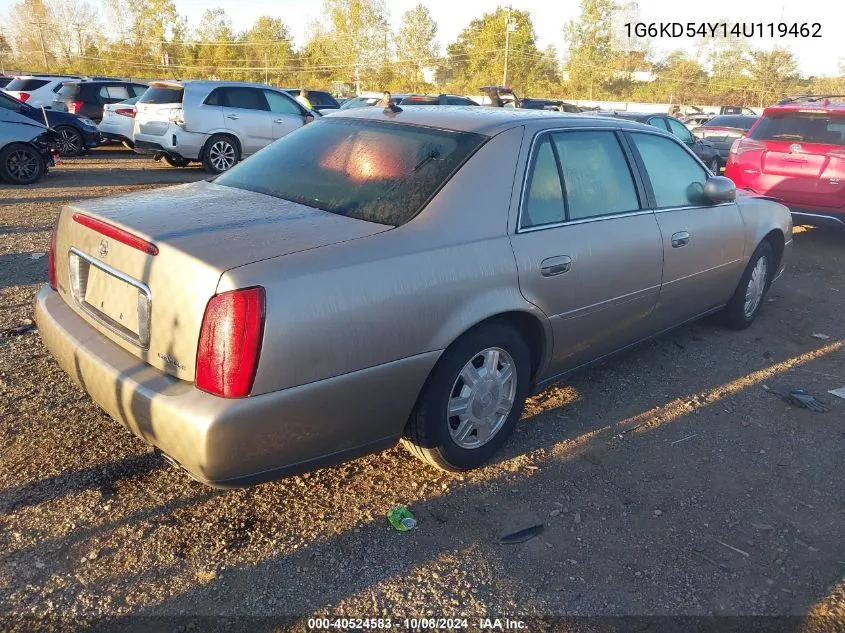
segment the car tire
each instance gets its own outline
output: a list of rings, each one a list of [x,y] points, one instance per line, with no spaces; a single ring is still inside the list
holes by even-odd
[[[206,171],[213,174],[220,174],[229,169],[239,162],[240,158],[240,150],[237,142],[230,136],[222,134],[218,134],[211,137],[206,144],[203,154],[202,161],[203,166]]]
[[[76,157],[82,155],[85,151],[85,146],[83,138],[79,131],[70,126],[60,126],[55,128],[58,137],[57,144],[60,156],[65,157]]]
[[[44,160],[38,151],[32,146],[20,143],[16,143],[3,148],[0,152],[0,178],[11,185],[26,185],[35,183],[42,177],[46,170]]]
[[[405,429],[402,443],[410,453],[427,463],[445,471],[464,471],[483,465],[505,443],[521,415],[529,389],[531,357],[528,345],[519,333],[504,323],[491,322],[473,329],[454,342],[442,355],[422,389]],[[470,374],[478,381],[474,388],[469,381]],[[487,420],[488,424],[476,424],[481,420]]]
[[[770,284],[774,263],[772,246],[768,240],[763,240],[752,255],[735,292],[732,298],[719,315],[719,319],[723,325],[732,329],[741,330],[750,326],[757,317]]]
[[[167,155],[163,155],[163,160],[170,166],[176,168],[182,168],[186,167],[190,164],[190,160],[180,157],[178,158]]]

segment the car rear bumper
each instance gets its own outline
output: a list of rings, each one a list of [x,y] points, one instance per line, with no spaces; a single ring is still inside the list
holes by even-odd
[[[830,227],[845,228],[845,210],[841,211],[828,210],[824,209],[810,209],[792,205],[788,205],[796,224],[807,224],[822,227]]]
[[[59,294],[45,285],[36,298],[36,319],[42,340],[65,372],[105,411],[139,437],[160,450],[199,481],[218,487],[241,487],[336,463],[394,445],[398,440],[424,381],[440,354],[431,352],[285,390],[239,399],[227,399],[205,393],[194,386],[155,369],[103,337],[66,304]]]
[[[191,160],[199,160],[208,135],[194,132],[188,132],[177,126],[171,125],[167,131],[161,135],[146,134],[135,132],[134,137],[135,151],[142,154],[157,154],[161,153],[178,158],[183,158]]]

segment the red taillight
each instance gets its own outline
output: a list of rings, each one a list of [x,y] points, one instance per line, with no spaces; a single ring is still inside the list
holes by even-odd
[[[200,333],[196,367],[196,386],[203,391],[229,398],[247,397],[253,385],[262,343],[265,317],[265,297],[264,288],[259,286],[220,294],[212,297],[206,308]]]
[[[766,149],[766,145],[764,143],[744,137],[735,140],[730,149],[730,154],[737,156],[749,151],[761,151]]]
[[[18,98],[20,101],[27,102],[31,95],[29,93],[25,92],[21,92],[19,93],[18,94]]]
[[[56,270],[55,253],[55,246],[58,223],[58,219],[52,229],[48,253],[48,260],[49,282],[51,288],[55,291],[58,289]]]
[[[83,105],[83,101],[78,100],[74,100],[69,102],[67,108],[69,113],[79,114],[81,110]]]
[[[114,110],[115,114],[132,118],[136,117],[135,116],[135,110],[132,108],[119,108]]]
[[[159,251],[156,245],[108,223],[76,212],[73,216],[74,221],[107,237],[111,237],[119,242],[146,253],[153,256],[157,255]]]

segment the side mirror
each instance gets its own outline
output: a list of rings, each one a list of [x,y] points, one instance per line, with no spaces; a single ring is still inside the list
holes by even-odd
[[[713,176],[708,179],[704,185],[703,192],[705,199],[713,203],[730,202],[736,200],[736,187],[734,183],[731,179],[721,176]]]
[[[311,112],[304,114],[304,123],[307,124],[311,122],[315,119],[315,113]]]

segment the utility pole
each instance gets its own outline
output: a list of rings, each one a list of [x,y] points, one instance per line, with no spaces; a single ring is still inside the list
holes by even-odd
[[[264,56],[265,68],[265,84],[269,84],[269,61],[268,54],[265,50]]]
[[[46,25],[46,22],[34,22],[31,24],[38,28],[39,35],[42,55],[45,71],[49,73],[49,68],[43,34],[43,30]]]
[[[510,34],[512,30],[515,30],[511,21],[511,6],[508,6],[506,18],[506,35],[505,50],[504,63],[503,82],[503,86],[507,88],[508,67],[509,45]]]
[[[77,36],[78,53],[80,56],[83,54],[82,39],[82,25],[79,23],[75,23],[71,26],[75,27],[76,32]]]

